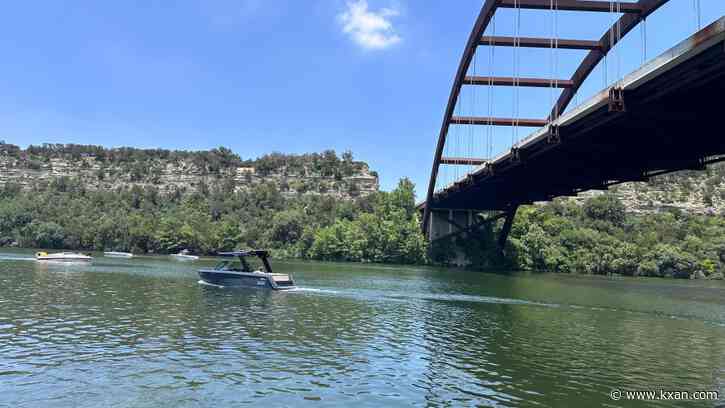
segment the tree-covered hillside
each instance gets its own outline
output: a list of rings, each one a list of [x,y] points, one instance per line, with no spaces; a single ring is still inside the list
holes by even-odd
[[[328,260],[410,263],[424,263],[426,259],[426,245],[419,231],[419,223],[414,207],[413,184],[403,179],[397,189],[391,192],[380,192],[352,200],[340,200],[324,195],[299,195],[290,198],[283,196],[273,183],[261,184],[248,191],[234,191],[225,185],[213,186],[208,191],[182,195],[161,196],[154,188],[143,189],[138,187],[116,192],[86,190],[82,183],[59,177],[45,188],[27,191],[9,184],[0,190],[0,245],[16,244],[23,247],[56,249],[132,251],[138,253],[172,253],[185,248],[202,255],[242,248],[272,248],[277,255]]]
[[[326,176],[340,177],[349,176],[362,169],[365,163],[353,161],[352,152],[344,152],[340,158],[333,149],[319,153],[311,153],[299,155],[284,154],[275,152],[255,159],[244,159],[227,148],[221,147],[206,151],[167,150],[163,149],[141,149],[128,147],[110,148],[93,145],[61,144],[44,144],[40,146],[31,145],[25,151],[17,146],[0,141],[0,155],[18,159],[18,166],[34,169],[40,169],[44,163],[48,163],[53,159],[61,159],[76,163],[82,163],[85,158],[91,157],[108,166],[119,165],[131,172],[138,168],[145,170],[153,166],[155,162],[161,161],[175,163],[190,162],[204,174],[219,174],[226,170],[235,170],[239,167],[254,167],[264,174],[270,174],[281,170],[298,174],[309,172]]]
[[[348,199],[374,192],[378,190],[378,176],[365,162],[355,161],[351,152],[345,152],[339,156],[332,149],[323,152],[297,155],[273,153],[254,159],[244,159],[227,148],[222,147],[206,151],[177,151],[158,149],[114,148],[109,149],[99,146],[65,144],[45,144],[41,146],[30,146],[26,149],[0,142],[0,185],[19,184],[26,190],[45,187],[60,176],[77,180],[90,190],[116,191],[122,189],[156,187],[162,195],[173,194],[184,194],[195,191],[206,191],[211,184],[230,184],[237,190],[248,190],[258,184],[273,183],[283,194],[294,195],[298,193],[332,195],[338,198]]]
[[[472,236],[440,242],[434,245],[432,256],[435,261],[447,263],[453,253],[453,244],[462,248],[475,269],[516,269],[586,274],[620,274],[630,276],[722,278],[725,267],[725,217],[691,214],[674,209],[657,213],[639,214],[627,213],[624,203],[612,193],[589,198],[581,206],[563,198],[543,205],[522,207],[517,214],[504,258],[496,250],[496,239],[501,224],[482,229]]]

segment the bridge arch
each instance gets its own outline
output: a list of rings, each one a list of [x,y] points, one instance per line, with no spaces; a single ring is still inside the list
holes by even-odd
[[[639,0],[635,2],[583,0],[485,0],[468,39],[455,76],[437,141],[423,213],[422,225],[424,232],[428,232],[440,167],[443,164],[485,165],[487,159],[465,158],[444,158],[443,154],[451,125],[464,124],[476,125],[549,127],[548,131],[551,137],[558,137],[557,129],[549,126],[569,105],[580,88],[596,67],[621,39],[669,0]],[[588,12],[615,12],[622,15],[596,40],[545,38],[488,36],[484,35],[496,13],[499,9]],[[522,78],[515,75],[508,77],[480,76],[468,76],[469,70],[479,46],[490,46],[568,49],[576,49],[588,51],[569,79],[545,78]],[[464,117],[454,116],[462,89],[466,85],[554,87],[562,91],[550,109],[548,117],[541,119],[533,119],[489,117]],[[504,225],[510,225],[516,208],[512,208],[512,214]],[[465,179],[459,183],[466,183]]]

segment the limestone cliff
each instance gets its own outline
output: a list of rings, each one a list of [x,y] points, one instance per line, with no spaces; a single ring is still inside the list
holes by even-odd
[[[673,209],[677,209],[691,214],[714,215],[725,215],[725,163],[711,164],[705,171],[683,171],[655,177],[648,182],[628,183],[612,187],[611,191],[621,199],[630,213],[653,213]],[[573,199],[581,202],[586,198],[602,192],[589,191],[581,194]]]
[[[0,142],[0,187],[9,184],[19,185],[22,189],[31,189],[34,185],[51,182],[63,178],[77,180],[88,190],[108,190],[129,189],[133,187],[154,187],[162,193],[183,193],[195,191],[224,183],[236,190],[244,190],[263,183],[273,183],[284,195],[309,194],[320,194],[333,196],[342,199],[350,199],[379,191],[378,176],[366,163],[352,160],[352,154],[348,152],[339,157],[332,151],[301,155],[270,154],[254,160],[242,160],[228,149],[220,148],[202,152],[194,152],[124,148],[106,149],[98,146],[56,145],[30,146],[27,150]]]

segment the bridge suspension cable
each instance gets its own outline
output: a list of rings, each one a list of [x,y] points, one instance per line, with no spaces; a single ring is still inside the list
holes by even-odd
[[[458,146],[458,140],[460,129],[457,125],[452,128],[453,134],[452,153],[451,156],[454,157],[459,157]],[[451,168],[452,175],[451,180],[447,181],[447,184],[450,184],[450,181],[457,179],[458,167]],[[457,100],[456,105],[455,111],[456,115],[460,117],[460,102],[461,96],[459,92],[458,102]]]
[[[492,121],[493,115],[493,68],[495,60],[495,49],[496,45],[494,41],[496,34],[496,16],[494,15],[491,20],[492,35],[488,39],[488,43],[490,51],[489,62],[488,94],[488,122],[486,130],[487,138],[487,148],[485,157],[490,161],[493,157],[493,133],[494,129]]]
[[[610,51],[614,52],[614,56],[616,65],[616,75],[614,80],[615,84],[621,79],[621,56],[619,43],[621,39],[621,20],[619,17],[621,13],[621,0],[610,0],[611,17],[610,36]]]
[[[700,0],[693,0],[693,9],[695,17],[696,27],[698,31],[701,29],[701,7]]]
[[[647,29],[646,31],[647,23],[646,18],[645,16],[640,24],[641,39],[642,45],[642,64],[644,64],[647,60]]]
[[[559,44],[558,31],[558,0],[550,0],[550,10],[552,17],[552,25],[550,43],[550,102],[553,107],[553,113],[550,118],[550,122],[556,120],[559,114],[558,107],[558,102],[555,98],[555,89],[559,87],[558,70],[558,48]],[[573,86],[573,81],[568,82]]]
[[[616,35],[617,35],[615,47],[616,47],[617,67],[617,79],[618,81],[622,79],[621,66],[621,52],[622,54],[621,47],[621,20],[619,17],[621,13],[621,0],[617,0],[617,6],[616,29]]]
[[[521,13],[520,0],[513,0],[515,13],[514,22],[514,39],[515,37],[513,53],[513,97],[512,126],[512,131],[511,146],[514,146],[518,141],[519,116],[520,110],[519,98],[520,98],[520,61]]]
[[[468,171],[472,171],[474,166],[473,159],[475,155],[475,151],[478,150],[478,146],[477,146],[474,126],[471,122],[468,127],[469,127],[469,150],[467,155],[471,160]],[[477,87],[472,87],[470,98],[470,111],[472,116],[474,115],[476,104],[477,106]],[[477,49],[473,57],[473,77],[477,77],[477,66],[478,54]]]

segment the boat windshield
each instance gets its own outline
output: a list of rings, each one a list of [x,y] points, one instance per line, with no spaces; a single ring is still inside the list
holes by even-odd
[[[248,272],[260,271],[271,273],[271,269],[268,262],[257,256],[237,256],[235,257],[226,259],[218,263],[214,268],[219,271]]]
[[[243,272],[247,272],[244,267],[241,263],[237,261],[226,260],[219,263],[215,266],[215,270],[230,271]]]
[[[246,272],[261,271],[267,271],[263,263],[259,258],[255,257],[245,257],[243,258],[237,258],[225,260],[222,261],[217,264],[214,269],[224,271]]]
[[[263,271],[268,272],[264,266],[260,258],[258,257],[253,256],[249,257],[245,257],[244,259],[246,264],[250,271]]]

